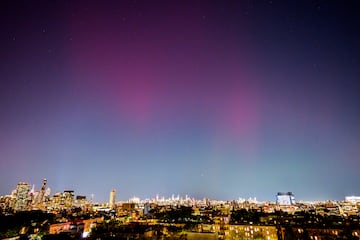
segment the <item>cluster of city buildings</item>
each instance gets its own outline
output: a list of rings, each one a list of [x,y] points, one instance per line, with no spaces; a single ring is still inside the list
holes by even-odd
[[[86,200],[86,196],[78,195],[77,194],[76,198],[73,190],[65,190],[62,192],[57,192],[51,196],[51,189],[47,185],[47,179],[43,179],[41,189],[37,190],[34,189],[35,187],[26,182],[19,182],[14,190],[8,195],[0,197],[0,210],[4,211],[10,209],[16,212],[22,211],[37,210],[42,210],[44,211],[53,210],[70,209],[74,207],[79,207],[88,206],[89,202]]]
[[[137,197],[134,197],[125,202],[116,202],[116,190],[114,189],[110,191],[109,201],[106,203],[93,203],[92,199],[87,199],[86,196],[80,195],[75,195],[74,190],[65,190],[62,192],[57,192],[51,196],[51,189],[47,185],[47,179],[43,179],[40,190],[35,190],[35,185],[31,185],[26,182],[19,182],[14,190],[8,195],[0,197],[0,210],[6,210],[10,209],[16,212],[32,210],[42,210],[46,211],[59,210],[64,210],[74,208],[92,208],[98,210],[104,210],[116,209],[117,206],[129,203],[142,207],[151,204],[163,205],[202,206],[213,206],[226,204],[228,201],[201,199],[200,200],[192,198],[187,195],[184,197],[172,195],[171,197],[167,198],[156,195],[156,197],[151,199],[141,199]],[[286,192],[284,193],[278,193],[276,197],[276,206],[294,206],[295,203],[294,196],[291,192]],[[256,198],[242,199],[240,198],[235,202],[253,204],[258,205]]]
[[[38,210],[56,214],[61,213],[75,214],[71,219],[63,218],[56,223],[51,225],[49,230],[49,234],[58,234],[62,232],[82,232],[83,237],[88,237],[92,229],[107,220],[119,221],[125,226],[135,223],[147,226],[147,234],[154,236],[156,227],[161,226],[166,229],[173,227],[183,228],[191,223],[193,227],[186,233],[187,239],[196,239],[200,238],[199,234],[205,234],[208,239],[253,239],[260,235],[265,239],[284,239],[290,228],[299,240],[303,238],[305,233],[309,235],[311,239],[320,239],[327,234],[336,236],[342,233],[344,226],[352,226],[351,234],[355,237],[360,236],[360,196],[348,196],[342,201],[296,202],[293,192],[277,192],[275,201],[259,202],[255,198],[227,201],[204,199],[195,199],[188,196],[182,197],[173,195],[169,198],[157,196],[151,199],[142,199],[135,197],[123,202],[116,201],[116,189],[110,190],[109,201],[105,203],[95,203],[80,195],[75,196],[74,191],[70,190],[65,190],[52,195],[46,179],[43,179],[40,190],[35,190],[33,186],[25,182],[19,182],[15,190],[9,195],[0,197],[0,213]],[[184,207],[192,210],[191,217],[168,217],[175,211],[179,211]],[[89,218],[74,221],[79,213],[89,214]],[[329,223],[329,219],[335,223]]]

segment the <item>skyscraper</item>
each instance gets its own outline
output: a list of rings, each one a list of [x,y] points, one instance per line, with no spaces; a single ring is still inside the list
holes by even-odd
[[[30,188],[30,184],[29,184],[25,182],[19,182],[17,186],[16,192],[16,196],[15,211],[23,211],[27,210],[28,205]]]
[[[113,208],[115,207],[116,195],[116,191],[114,188],[110,193],[109,201],[109,205],[112,209]]]
[[[43,179],[42,186],[40,191],[37,197],[36,205],[37,203],[37,205],[41,205],[44,201],[45,188],[46,188],[47,179]]]

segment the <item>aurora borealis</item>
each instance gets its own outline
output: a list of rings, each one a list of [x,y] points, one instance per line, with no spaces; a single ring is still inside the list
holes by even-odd
[[[93,193],[96,200],[107,201],[110,190],[116,188],[119,198],[124,200],[135,195],[143,198],[173,194],[188,195],[199,198],[231,199],[255,197],[261,200],[273,200],[277,191],[292,191],[298,199],[342,199],[346,195],[359,195],[360,139],[360,58],[359,4],[354,1],[243,1],[1,1],[0,128],[0,195],[8,194],[20,180],[40,185],[42,178],[47,178],[52,192],[73,189],[78,194],[89,195]]]

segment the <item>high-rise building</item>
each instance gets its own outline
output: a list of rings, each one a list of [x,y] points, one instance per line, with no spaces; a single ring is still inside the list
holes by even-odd
[[[44,201],[45,190],[47,181],[47,179],[43,179],[41,190],[40,190],[38,195],[37,198],[36,204],[41,205]]]
[[[109,201],[109,205],[112,209],[113,208],[115,207],[116,197],[116,191],[114,188],[110,193]]]
[[[77,195],[75,199],[74,205],[75,207],[79,207],[82,208],[86,206],[87,204],[86,196],[78,195]]]
[[[45,191],[45,195],[44,193],[45,200],[49,198],[50,197],[51,189],[48,187]]]
[[[74,191],[72,190],[64,190],[63,196],[64,202],[65,209],[66,208],[72,208],[74,204]]]
[[[61,208],[63,203],[62,198],[62,193],[58,192],[56,192],[52,197],[51,199],[50,197],[51,205],[54,209],[59,209]]]
[[[29,202],[29,193],[31,188],[29,183],[24,182],[19,182],[17,186],[16,192],[16,196],[15,211],[23,211],[27,210]]]
[[[293,205],[295,202],[295,198],[293,193],[291,192],[278,192],[276,196],[276,203],[280,205]]]

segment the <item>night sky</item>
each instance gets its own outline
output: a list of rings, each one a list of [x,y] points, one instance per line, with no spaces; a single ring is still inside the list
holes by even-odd
[[[252,0],[232,1],[4,1],[0,2],[0,195],[9,194],[19,181],[26,181],[40,189],[42,179],[46,177],[53,193],[73,188],[76,195],[94,195],[96,201],[107,201],[111,190],[117,189],[117,200],[126,200],[134,195],[142,198],[175,194],[226,200],[255,197],[259,200],[274,200],[277,191],[293,191],[297,200],[343,199],[345,195],[360,195],[360,1],[259,1]]]

